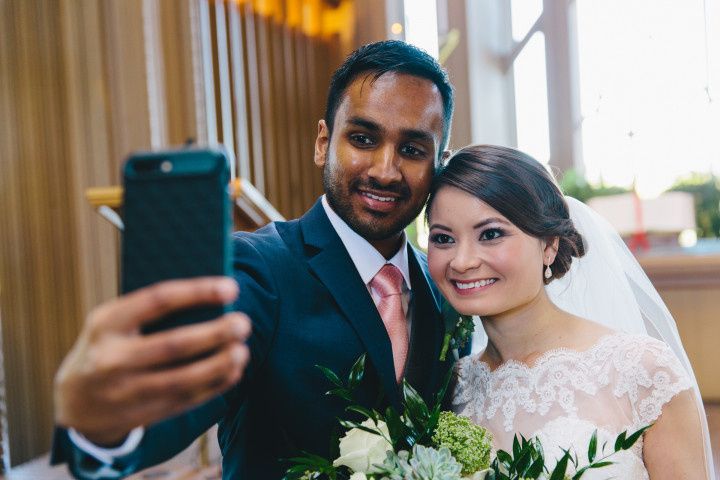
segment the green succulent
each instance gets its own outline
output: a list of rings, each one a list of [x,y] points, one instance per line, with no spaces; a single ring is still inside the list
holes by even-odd
[[[453,457],[447,448],[434,449],[417,444],[413,448],[411,456],[407,451],[400,451],[397,455],[389,451],[385,462],[373,473],[380,474],[383,480],[460,480],[462,467]]]
[[[489,468],[492,446],[492,436],[490,432],[481,426],[474,424],[467,418],[459,416],[452,412],[447,411],[440,413],[437,427],[432,438],[435,445],[440,448],[444,447],[448,449],[453,457],[462,465],[462,475],[468,475]]]

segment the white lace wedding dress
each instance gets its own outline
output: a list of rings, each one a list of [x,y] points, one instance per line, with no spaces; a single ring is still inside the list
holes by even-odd
[[[674,354],[663,342],[644,335],[613,333],[602,337],[590,349],[583,351],[559,349],[546,352],[531,366],[512,361],[506,362],[493,371],[476,355],[461,359],[457,366],[458,381],[453,396],[453,410],[490,430],[494,437],[494,448],[511,452],[513,437],[517,432],[528,438],[535,436],[541,440],[547,461],[552,466],[563,454],[562,449],[572,448],[576,452],[580,467],[587,464],[587,448],[593,431],[597,430],[599,448],[607,441],[607,452],[612,451],[616,436],[625,429],[630,433],[657,420],[664,405],[680,392],[692,388],[693,384]],[[616,478],[621,479],[648,479],[648,473],[642,460],[642,437],[631,450],[618,453],[612,459],[616,464],[602,469],[590,470],[583,476],[583,480]]]

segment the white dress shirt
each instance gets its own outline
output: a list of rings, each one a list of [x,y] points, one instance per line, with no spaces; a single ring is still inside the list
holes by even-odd
[[[411,298],[411,286],[409,270],[407,237],[403,234],[402,243],[397,253],[388,260],[383,256],[364,238],[347,225],[332,209],[323,194],[321,201],[323,207],[334,229],[347,251],[364,284],[368,289],[375,304],[380,301],[380,295],[368,285],[374,277],[385,264],[389,263],[397,267],[402,274],[404,280],[402,290],[402,302],[403,310],[408,321],[408,329],[410,333],[411,323],[410,302]],[[73,428],[69,428],[69,437],[74,444],[86,453],[107,465],[111,465],[115,458],[129,454],[137,448],[144,435],[144,427],[140,426],[132,430],[122,445],[114,448],[103,448],[96,445],[91,442]]]
[[[370,287],[370,282],[383,266],[388,263],[397,267],[403,275],[402,298],[403,311],[408,320],[410,319],[409,310],[411,291],[411,286],[408,259],[408,248],[407,239],[404,233],[401,246],[396,254],[391,259],[386,259],[363,237],[356,232],[335,213],[328,203],[325,194],[320,201],[333,227],[347,251],[363,282],[370,292],[376,306],[380,300],[379,294]]]

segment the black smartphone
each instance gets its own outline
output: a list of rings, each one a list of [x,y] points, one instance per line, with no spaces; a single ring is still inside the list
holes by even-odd
[[[124,229],[122,237],[121,290],[125,293],[165,280],[203,276],[231,275],[231,202],[228,191],[230,175],[227,155],[221,149],[184,149],[180,150],[137,153],[130,156],[123,167],[124,195],[123,207]],[[228,306],[212,305],[193,308],[173,313],[142,330],[146,333],[217,318],[227,311]]]

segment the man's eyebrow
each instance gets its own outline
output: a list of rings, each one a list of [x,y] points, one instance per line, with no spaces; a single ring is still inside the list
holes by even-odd
[[[410,140],[416,140],[425,142],[434,143],[434,137],[429,133],[424,131],[418,130],[403,130],[403,135]]]
[[[432,143],[434,142],[434,138],[432,134],[422,130],[408,129],[401,130],[403,136],[410,140],[415,140]],[[355,116],[350,118],[347,122],[356,126],[361,127],[373,132],[382,132],[384,129],[377,123],[362,117]]]
[[[360,117],[351,117],[348,121],[350,124],[361,127],[374,132],[378,132],[383,129],[376,123],[370,120]]]

